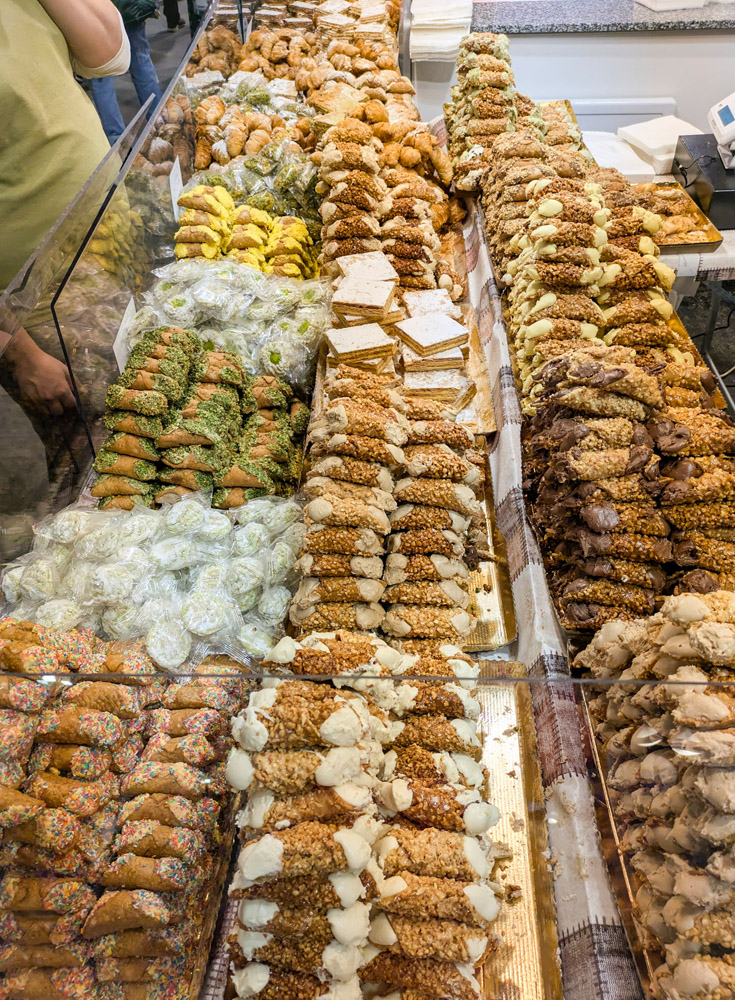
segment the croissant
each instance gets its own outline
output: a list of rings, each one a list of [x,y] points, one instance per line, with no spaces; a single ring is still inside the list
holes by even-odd
[[[271,142],[271,135],[263,129],[255,129],[249,136],[246,142],[244,150],[247,155],[253,155],[259,152],[265,146]]]
[[[225,128],[224,137],[228,158],[235,157],[241,153],[247,137],[247,131],[244,125],[239,122],[233,122]]]
[[[195,111],[195,118],[198,124],[216,124],[225,112],[226,107],[222,98],[217,95],[210,95],[202,100]]]

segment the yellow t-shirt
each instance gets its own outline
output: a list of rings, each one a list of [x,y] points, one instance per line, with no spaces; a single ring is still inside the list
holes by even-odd
[[[2,238],[0,242],[0,289],[7,286],[110,149],[94,106],[73,76],[68,48],[63,35],[37,0],[2,0],[0,19],[0,218],[2,222]]]

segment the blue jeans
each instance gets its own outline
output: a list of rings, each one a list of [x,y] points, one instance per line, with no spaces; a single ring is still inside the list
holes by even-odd
[[[154,107],[159,101],[162,95],[155,68],[151,59],[150,50],[145,31],[145,21],[124,26],[130,42],[131,58],[129,71],[141,106],[153,93],[154,101],[146,116],[150,118]],[[109,142],[112,146],[126,129],[120,110],[115,89],[114,77],[104,77],[90,80],[92,98]]]

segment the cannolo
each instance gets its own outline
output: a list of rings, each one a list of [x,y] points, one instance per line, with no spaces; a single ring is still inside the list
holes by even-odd
[[[379,897],[375,901],[375,906],[380,910],[419,920],[427,917],[442,920],[453,920],[485,929],[496,917],[499,911],[499,901],[491,885],[474,882],[464,882],[454,879],[439,878],[403,871],[384,881]]]
[[[385,491],[378,488],[340,481],[320,476],[310,476],[303,485],[303,490],[307,497],[313,499],[317,497],[334,497],[342,499],[355,499],[385,511],[395,510],[396,504],[391,495]]]
[[[0,938],[4,941],[28,946],[47,945],[63,945],[78,941],[86,914],[84,912],[62,916],[41,916],[35,913],[27,915],[16,912],[6,911],[0,918]]]
[[[225,721],[216,709],[206,708],[184,708],[182,709],[153,709],[150,713],[148,722],[149,730],[154,733],[165,733],[172,736],[183,736],[188,734],[205,736],[211,738],[225,731],[226,727]]]
[[[332,787],[318,788],[276,799],[270,790],[252,791],[245,807],[238,816],[238,826],[247,831],[271,831],[282,830],[308,821],[337,822],[349,822],[351,817],[370,811],[372,804],[372,795],[369,788],[348,781]]]
[[[211,830],[216,819],[219,807],[215,799],[205,798],[193,801],[189,798],[173,793],[157,792],[148,794],[140,794],[122,804],[119,817],[119,824],[134,821],[152,821],[173,827],[186,827],[190,829],[207,831]]]
[[[393,604],[411,604],[432,606],[455,607],[466,609],[470,602],[470,598],[466,590],[453,580],[449,579],[435,582],[424,580],[401,583],[388,588],[384,595],[384,600]]]
[[[64,702],[71,703],[79,708],[89,709],[113,714],[122,719],[132,719],[138,717],[141,711],[142,694],[140,688],[130,687],[119,684],[100,681],[82,681],[68,688],[64,693]]]
[[[373,556],[383,553],[383,543],[381,538],[376,532],[369,528],[335,527],[319,524],[315,524],[310,526],[303,540],[301,555],[308,554],[321,555],[331,553],[341,554],[347,556]]]
[[[7,829],[27,822],[35,817],[45,809],[45,803],[41,800],[22,793],[12,788],[0,786],[0,828]]]
[[[424,554],[437,554],[449,559],[460,557],[464,554],[465,546],[459,535],[451,531],[426,528],[425,529],[397,532],[388,537],[388,545],[390,552],[409,556]]]
[[[150,739],[143,752],[142,761],[153,761],[165,763],[175,763],[182,762],[197,767],[203,767],[217,759],[217,752],[205,736],[197,734],[180,737],[171,737],[164,733],[158,733]]]
[[[173,926],[156,929],[135,929],[123,930],[96,938],[93,947],[95,956],[105,958],[127,958],[169,956],[184,954],[192,938],[193,928],[182,923]]]
[[[47,806],[57,809],[62,808],[77,816],[87,817],[92,815],[114,796],[114,790],[109,783],[101,780],[93,781],[81,781],[73,778],[69,778],[50,772],[36,772],[31,775],[26,783],[26,789],[29,794],[43,801]]]
[[[437,919],[412,919],[401,915],[384,913],[376,914],[371,924],[370,941],[393,952],[414,959],[428,959],[462,963],[473,965],[480,961],[488,946],[488,936],[475,926]]]
[[[411,504],[402,504],[388,515],[392,531],[419,530],[423,529],[450,530],[457,534],[461,534],[467,530],[470,522],[468,518],[454,511],[450,511],[439,507]]]
[[[125,958],[111,957],[98,958],[96,962],[97,979],[101,983],[109,982],[114,983],[139,983],[149,981],[156,981],[160,978],[177,978],[184,973],[186,966],[183,956],[143,957],[136,957]]]
[[[429,996],[445,1000],[477,1000],[481,995],[480,984],[467,966],[432,959],[416,960],[382,950],[361,968],[358,973],[363,983],[384,983],[394,987],[400,987],[404,996]]]
[[[365,464],[372,466],[376,464],[389,469],[399,466],[403,463],[404,457],[402,448],[376,438],[339,433],[335,433],[314,445],[314,453],[320,457],[324,455],[353,459],[363,464],[356,470],[361,473]],[[337,465],[320,461],[315,468],[322,474],[337,478],[343,478],[333,469],[340,469]],[[358,481],[385,488],[378,475],[374,473],[373,478]],[[354,463],[350,468],[355,469]]]
[[[471,720],[460,718],[449,720],[442,716],[425,716],[411,716],[392,724],[391,747],[400,748],[414,744],[432,751],[466,754],[478,762],[481,758],[481,744],[478,738],[475,724]]]
[[[63,945],[24,945],[15,943],[0,945],[0,972],[19,969],[32,969],[39,966],[46,968],[83,968],[89,960],[89,947],[85,942],[67,942]]]
[[[392,493],[394,483],[392,475],[387,467],[372,460],[363,461],[345,456],[330,455],[317,461],[312,465],[311,474],[337,480],[375,487],[385,492]]]
[[[407,442],[409,425],[403,414],[392,408],[383,407],[370,400],[334,399],[325,407],[324,416],[326,425],[325,429],[328,434],[343,433],[349,435],[383,440],[399,447]]]
[[[50,808],[23,822],[15,825],[5,831],[4,840],[8,842],[17,842],[34,845],[61,855],[69,850],[76,842],[80,834],[80,824],[68,810]]]
[[[109,747],[118,743],[124,734],[121,722],[109,712],[90,710],[73,707],[68,707],[56,710],[46,710],[39,716],[37,736],[50,743],[77,744],[100,747]]]
[[[65,1000],[82,1000],[94,992],[95,986],[94,971],[89,967],[82,968],[62,968],[51,970],[41,968],[27,969],[10,972],[5,975],[2,985],[4,995],[10,1000]]]
[[[299,612],[312,609],[316,605],[322,602],[373,602],[381,600],[386,584],[381,580],[362,577],[350,577],[327,577],[323,580],[312,578],[303,578],[291,605],[292,613],[296,608]]]
[[[391,606],[381,626],[385,632],[400,637],[417,637],[455,640],[469,632],[472,624],[472,619],[466,611],[455,608],[440,607],[427,605],[416,605],[396,604]]]
[[[334,577],[362,577],[374,580],[379,579],[383,573],[383,560],[378,556],[363,556],[338,553],[327,553],[319,554],[305,553],[295,564],[296,571],[303,577],[315,577],[323,579]]]
[[[408,555],[397,553],[392,553],[386,557],[384,577],[387,584],[394,585],[407,581],[425,580],[434,581],[439,581],[451,579],[460,579],[468,576],[468,570],[466,564],[459,560],[436,554],[416,554]]]
[[[238,748],[232,749],[228,762],[228,776],[234,787],[244,790],[254,787],[268,790],[279,796],[294,795],[319,787],[331,787],[356,780],[362,772],[368,752],[357,747],[335,747],[323,753],[311,750],[281,751],[267,751],[251,755]]]
[[[104,893],[94,905],[86,919],[81,935],[88,940],[130,929],[152,929],[162,927],[169,923],[171,914],[162,897],[156,893],[143,890],[121,890]]]
[[[396,500],[403,503],[413,503],[441,507],[466,515],[470,514],[477,508],[478,503],[473,492],[468,486],[441,479],[426,479],[404,478],[397,482],[393,492]]]
[[[311,521],[331,526],[369,528],[382,535],[390,533],[390,524],[384,511],[357,499],[348,499],[335,496],[323,496],[309,502],[305,509],[305,514]]]
[[[121,791],[129,798],[145,793],[162,793],[197,800],[207,791],[207,781],[203,772],[185,763],[174,763],[170,764],[148,761],[139,764],[129,773],[123,776],[121,782]]]
[[[156,892],[182,891],[197,882],[197,871],[176,858],[141,857],[131,853],[124,853],[108,864],[100,877],[101,883],[107,887],[150,890]]]
[[[23,912],[39,912],[56,913],[61,915],[74,914],[86,915],[95,903],[95,893],[86,883],[72,880],[53,878],[24,877],[6,874],[0,884],[0,902],[5,910]]]
[[[254,751],[269,749],[310,746],[352,746],[366,737],[370,725],[367,707],[359,696],[306,682],[286,681],[251,694],[247,709],[233,720],[232,731],[234,738],[245,750]]]
[[[124,823],[115,841],[113,850],[117,853],[133,852],[137,855],[152,858],[177,858],[194,864],[205,852],[205,840],[200,832],[180,827],[170,827],[151,821],[129,821]]]
[[[238,873],[233,884],[235,888],[246,888],[268,880],[276,875],[284,879],[296,879],[327,875],[335,872],[350,871],[358,873],[367,866],[371,854],[369,842],[352,829],[344,828],[333,831],[328,825],[312,822],[306,822],[273,834],[267,834],[249,843],[241,850],[238,862]]]
[[[291,606],[289,614],[291,622],[304,632],[338,629],[359,630],[367,631],[381,626],[385,612],[379,603],[336,603],[332,602],[312,603],[301,607],[294,601]]]

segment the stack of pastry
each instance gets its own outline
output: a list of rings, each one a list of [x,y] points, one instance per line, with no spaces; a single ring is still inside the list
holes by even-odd
[[[230,217],[235,205],[228,191],[221,185],[212,186],[198,185],[179,197],[177,204],[187,210],[179,216],[179,227],[175,235],[175,245],[174,250],[176,259],[198,258],[213,259],[220,256],[227,244],[230,234]]]
[[[399,506],[390,515],[391,534],[387,541],[388,556],[385,567],[385,579],[388,585],[383,599],[390,604],[382,629],[399,640],[421,640],[432,646],[444,641],[459,642],[469,632],[472,622],[470,597],[467,587],[472,548],[476,542],[482,551],[487,546],[481,505],[475,494],[481,489],[484,470],[467,457],[475,446],[473,436],[460,424],[451,419],[440,403],[407,397],[409,431],[402,464],[403,477],[395,483],[394,498]]]
[[[157,464],[160,454],[156,442],[163,432],[163,420],[169,419],[174,407],[182,398],[186,390],[193,360],[199,349],[197,338],[182,329],[172,327],[148,332],[131,354],[120,378],[108,389],[106,400],[108,410],[104,422],[111,431],[95,461],[95,469],[101,474],[92,489],[92,495],[100,499],[100,507],[131,509],[134,503],[153,504],[156,492]]]
[[[499,819],[496,808],[485,801],[487,775],[480,763],[482,751],[477,725],[479,705],[474,696],[477,665],[449,643],[408,658],[412,665],[399,665],[402,679],[393,692],[393,712],[397,717],[382,764],[378,794],[381,810],[389,823],[374,848],[379,870],[377,899],[373,902],[369,948],[359,976],[369,992],[382,982],[403,997],[418,995],[472,1000],[481,994],[476,971],[495,942],[489,930],[500,906],[489,880],[491,873],[486,832]],[[415,680],[415,675],[434,676],[433,682]]]
[[[404,463],[403,444],[408,440],[409,428],[400,394],[393,389],[394,380],[341,367],[325,384],[327,398],[322,411],[311,423],[312,461],[307,489],[312,498],[304,511],[308,528],[303,545],[302,571],[306,574],[292,603],[290,617],[303,633],[335,629],[377,630],[384,614],[379,602],[383,594],[382,559],[372,558],[363,563],[362,556],[382,557],[391,527],[386,511],[392,511],[392,470]],[[359,572],[323,573],[321,568],[346,568],[354,562]]]
[[[734,987],[732,831],[735,824],[735,801],[732,784],[734,759],[732,746],[735,669],[735,600],[732,592],[718,591],[705,595],[683,594],[667,598],[657,616],[628,623],[610,621],[577,657],[576,665],[606,682],[591,708],[604,771],[622,849],[627,857],[635,899],[633,914],[644,946],[661,957],[653,977],[657,995],[670,1000],[732,996]]]
[[[206,350],[196,336],[176,327],[147,332],[132,352],[120,379],[107,391],[105,425],[112,431],[93,464],[100,476],[92,488],[92,495],[100,499],[100,507],[130,509],[138,502],[150,506],[172,493],[180,495],[214,488],[214,506],[236,507],[253,497],[276,492],[282,495],[292,493],[299,479],[302,451],[299,440],[305,431],[309,411],[286,382],[272,375],[247,376],[239,356],[227,352]]]
[[[242,155],[249,156],[256,154],[265,146],[272,142],[282,142],[288,140],[302,144],[308,131],[308,118],[303,118],[289,125],[279,115],[255,111],[245,112],[237,103],[227,106],[219,95],[211,95],[203,99],[197,106],[194,113],[197,125],[196,134],[195,170],[205,170],[213,163],[223,165]]]
[[[314,157],[319,165],[320,181],[316,192],[326,195],[319,210],[323,221],[321,265],[329,273],[335,273],[337,267],[333,262],[343,256],[381,250],[378,210],[387,193],[387,186],[379,175],[380,167],[378,152],[380,145],[368,123],[352,118],[347,118],[324,133],[323,147]]]
[[[458,83],[451,88],[452,103],[445,107],[449,139],[449,149],[454,169],[456,186],[462,190],[473,190],[479,186],[492,160],[492,150],[497,136],[514,129],[517,116],[515,86],[509,59],[509,43],[506,35],[492,33],[475,33],[465,37],[461,43],[457,63]]]
[[[301,440],[308,424],[309,411],[306,405],[295,399],[292,389],[285,381],[274,376],[264,375],[245,380],[240,404],[244,418],[240,434],[226,469],[214,477],[213,506],[225,508],[236,507],[255,497],[276,492],[280,495],[292,495],[299,481],[303,454]]]
[[[316,37],[313,31],[304,32],[296,28],[286,27],[275,30],[265,27],[261,27],[251,32],[246,43],[242,48],[239,69],[246,72],[261,71],[267,80],[278,78],[294,78],[303,59],[316,51]]]
[[[87,633],[54,633],[32,624],[6,619],[1,626],[3,669],[47,678],[56,670],[73,674],[57,687],[6,676],[1,695],[5,728],[0,809],[3,840],[0,852],[4,875],[0,890],[3,995],[13,998],[107,994],[136,998],[157,997],[163,981],[174,998],[184,994],[195,964],[200,961],[199,945],[221,842],[227,831],[226,807],[230,795],[223,773],[228,750],[227,721],[243,700],[239,680],[192,675],[182,682],[161,679],[151,661],[135,647],[103,643]],[[76,672],[98,675],[94,680],[75,681]],[[218,673],[238,673],[230,667],[218,666]]]
[[[273,679],[250,697],[248,709],[233,721],[233,733],[239,746],[228,762],[229,779],[249,793],[248,806],[237,816],[243,842],[230,895],[239,900],[236,928],[229,942],[234,986],[239,997],[303,995],[341,1000],[360,1000],[358,975],[369,930],[369,899],[376,891],[371,872],[371,846],[381,830],[371,788],[380,754],[378,740],[388,738],[386,717],[360,694],[309,681]]]

